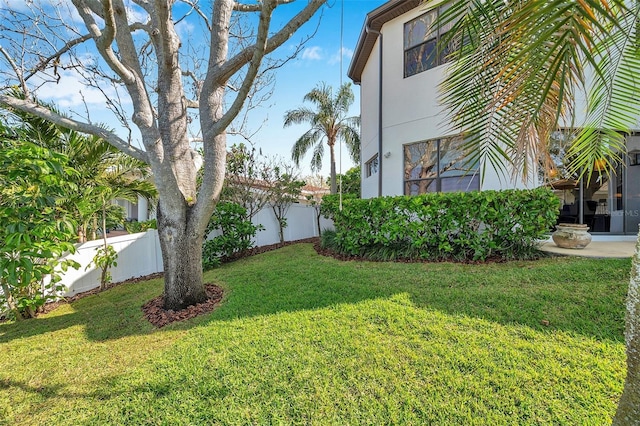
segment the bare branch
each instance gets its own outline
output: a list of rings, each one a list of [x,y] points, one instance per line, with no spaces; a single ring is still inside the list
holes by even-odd
[[[29,91],[24,78],[22,70],[20,69],[12,58],[4,48],[0,44],[0,52],[5,58],[9,63],[11,67],[14,71],[18,79],[19,79],[22,90],[28,96]]]
[[[130,145],[114,133],[106,130],[99,126],[75,120],[54,112],[32,101],[20,99],[4,94],[0,94],[0,104],[29,113],[69,129],[93,135],[103,139],[121,151],[139,160],[149,164],[148,160],[147,153]]]
[[[311,0],[306,7],[293,18],[279,31],[267,40],[266,47],[264,51],[267,54],[272,52],[284,43],[305,23],[310,19],[321,6],[325,4],[327,0]],[[252,59],[254,51],[258,48],[257,43],[244,49],[228,61],[216,71],[214,77],[219,83],[226,82],[231,76],[237,72]]]
[[[262,6],[260,3],[256,4],[247,4],[236,2],[233,9],[240,12],[257,12],[261,11]],[[296,0],[276,0],[276,7],[285,4],[292,3]]]
[[[134,76],[118,59],[111,47],[116,35],[115,19],[113,13],[113,8],[110,0],[105,0],[105,25],[104,32],[101,31],[92,15],[93,9],[86,4],[87,0],[72,0],[84,22],[92,37],[95,41],[96,46],[111,69],[123,79],[126,84],[133,84],[135,80]]]
[[[245,49],[217,70],[214,74],[214,79],[220,84],[225,82],[245,65],[249,62],[249,68],[246,74],[241,88],[232,104],[221,119],[216,122],[212,129],[215,135],[224,130],[238,114],[242,107],[250,88],[254,81],[263,57],[274,50],[288,40],[298,28],[308,21],[327,0],[313,0],[284,27],[271,38],[267,39],[271,15],[279,1],[263,2],[264,11],[262,12],[255,44]]]
[[[190,15],[192,11],[195,11],[201,18],[204,22],[208,30],[211,31],[212,29],[211,23],[207,17],[202,11],[200,7],[197,4],[190,0],[180,0],[184,3],[191,7],[191,10],[188,12],[180,19],[175,22],[174,25],[178,23],[189,15]]]
[[[25,78],[25,80],[29,80],[32,77],[39,72],[44,70],[52,61],[59,61],[60,57],[64,54],[71,50],[75,46],[92,39],[91,35],[87,34],[80,37],[72,40],[68,42],[60,49],[52,55],[48,57],[43,59]]]

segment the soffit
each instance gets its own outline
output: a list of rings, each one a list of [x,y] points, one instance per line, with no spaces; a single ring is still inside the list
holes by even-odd
[[[360,83],[363,70],[373,49],[378,36],[377,32],[381,30],[383,25],[388,22],[426,2],[423,0],[391,0],[367,14],[364,24],[359,37],[355,52],[348,70],[348,75],[356,84]]]

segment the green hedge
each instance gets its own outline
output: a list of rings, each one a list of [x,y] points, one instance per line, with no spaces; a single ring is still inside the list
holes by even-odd
[[[384,197],[361,200],[357,199],[343,199],[343,209],[339,209],[335,196],[326,196],[323,202],[324,215],[333,219],[336,233],[334,245],[341,253],[377,259],[476,260],[485,260],[489,258],[516,259],[531,258],[537,254],[537,240],[544,238],[556,221],[560,201],[549,189],[539,188],[532,190],[517,190],[445,193],[436,193],[417,196]]]

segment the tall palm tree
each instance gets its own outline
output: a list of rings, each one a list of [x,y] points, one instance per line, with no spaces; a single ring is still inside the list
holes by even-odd
[[[638,92],[640,80],[640,2],[617,0],[456,0],[441,18],[441,24],[454,23],[444,43],[463,41],[442,85],[442,102],[449,108],[451,121],[469,133],[470,161],[488,163],[499,169],[505,161],[511,164],[517,173],[527,174],[538,161],[546,155],[551,133],[560,127],[577,129],[577,137],[567,152],[570,172],[587,178],[600,171],[603,161],[608,165],[608,174],[625,155],[625,136],[636,123],[640,107]],[[627,304],[626,333],[627,355],[627,378],[613,424],[640,424],[640,238],[635,253]],[[587,94],[587,120],[582,123],[574,122],[577,100],[583,93]]]
[[[312,171],[318,171],[321,167],[324,154],[324,142],[329,147],[331,166],[331,193],[337,193],[336,173],[335,144],[340,140],[344,141],[350,156],[354,162],[358,163],[360,155],[360,140],[359,136],[360,116],[347,117],[349,109],[354,101],[354,97],[350,83],[343,84],[334,98],[332,87],[322,83],[305,95],[303,100],[314,104],[315,110],[304,106],[294,110],[286,111],[284,119],[284,128],[296,124],[308,124],[312,127],[304,133],[295,143],[292,149],[292,159],[298,167],[301,160],[309,150],[313,149],[311,164]]]

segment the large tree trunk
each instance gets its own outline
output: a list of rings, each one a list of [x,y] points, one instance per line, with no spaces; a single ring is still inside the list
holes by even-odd
[[[630,282],[627,299],[626,324],[626,330],[625,335],[627,355],[627,374],[622,395],[617,410],[613,423],[615,425],[636,425],[640,424],[640,341],[639,337],[640,329],[639,319],[640,313],[640,234],[636,246],[636,250],[633,258]]]
[[[159,236],[165,272],[164,277],[165,282],[164,303],[164,308],[168,310],[179,310],[191,305],[203,302],[207,299],[203,281],[202,262],[202,248],[203,238],[198,232],[193,230],[194,226],[190,226],[191,221],[168,216],[159,205],[157,215]]]

